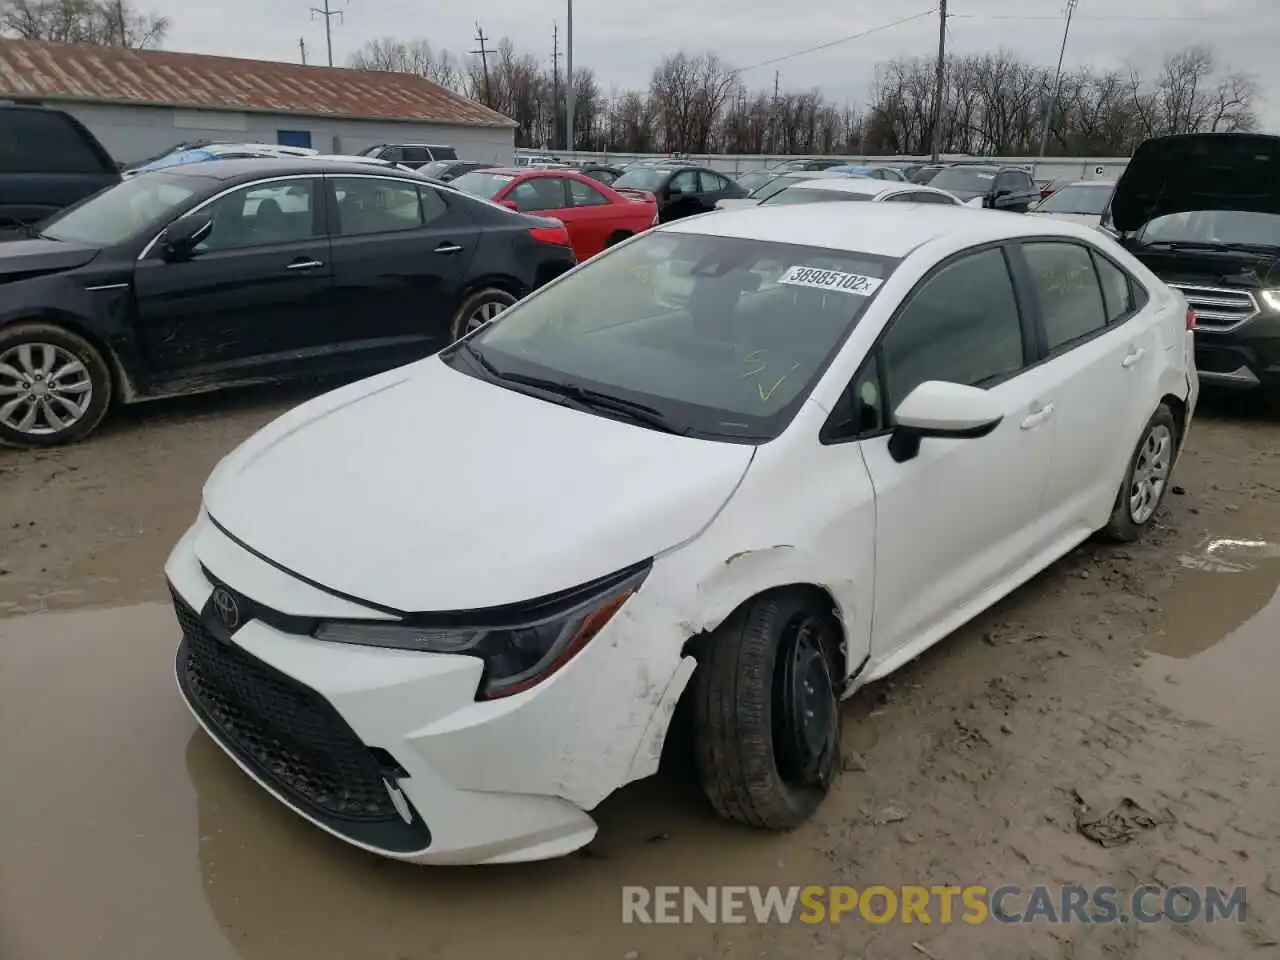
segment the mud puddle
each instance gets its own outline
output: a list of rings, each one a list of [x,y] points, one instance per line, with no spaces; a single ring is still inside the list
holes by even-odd
[[[13,960],[183,959],[188,960],[350,960],[437,957],[569,958],[678,957],[719,949],[743,929],[625,926],[621,923],[622,885],[807,884],[832,880],[815,828],[775,838],[715,822],[693,785],[667,774],[625,789],[597,811],[601,833],[586,854],[552,862],[493,868],[431,869],[380,860],[344,846],[293,815],[245,777],[196,726],[181,702],[171,672],[178,630],[168,605],[150,604],[123,609],[63,612],[0,620],[0,721],[11,734],[0,739],[0,953]]]
[[[1280,729],[1280,700],[1274,694],[1280,683],[1280,543],[1255,538],[1217,537],[1203,541],[1196,550],[1178,558],[1184,569],[1164,604],[1162,631],[1148,639],[1147,648],[1153,655],[1144,666],[1145,675],[1165,705],[1191,718],[1219,726],[1246,740],[1274,749],[1276,729]]]

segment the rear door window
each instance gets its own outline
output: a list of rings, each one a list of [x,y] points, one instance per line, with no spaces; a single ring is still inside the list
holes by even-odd
[[[575,179],[567,179],[572,205],[578,207],[605,205],[609,203],[608,198],[598,190],[588,184]]]
[[[431,151],[424,147],[403,147],[400,151],[403,159],[397,161],[412,166],[419,166],[429,162],[435,159],[454,159],[449,157],[433,157]]]
[[[1136,307],[1133,285],[1125,272],[1104,257],[1095,253],[1094,258],[1102,288],[1106,309],[1107,323],[1114,323],[1124,319],[1134,312]]]
[[[443,160],[458,160],[455,148],[448,146],[433,146],[428,149],[431,155],[430,159]]]
[[[1108,324],[1103,295],[1088,249],[1078,244],[1054,242],[1027,242],[1022,246],[1040,303],[1048,349],[1054,351],[1103,329]]]
[[[558,209],[568,206],[564,177],[531,177],[518,183],[506,198],[514,201],[519,211],[532,211]]]
[[[66,115],[56,112],[22,108],[6,109],[0,107],[0,174],[33,173],[76,174],[102,174],[113,170]]]

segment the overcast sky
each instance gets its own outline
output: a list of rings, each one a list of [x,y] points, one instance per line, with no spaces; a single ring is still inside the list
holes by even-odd
[[[835,0],[578,0],[575,11],[574,65],[593,68],[603,89],[645,86],[657,60],[681,46],[691,52],[712,48],[732,67],[747,67],[930,10],[936,0],[899,0],[893,3]],[[1221,63],[1254,73],[1268,96],[1259,106],[1265,128],[1280,133],[1280,0],[1079,0],[1063,69],[1086,65],[1155,68],[1165,52],[1198,42],[1211,46]],[[462,53],[475,49],[476,20],[490,38],[510,37],[519,47],[550,63],[553,21],[564,31],[566,0],[470,0],[466,3],[425,0],[329,0],[346,15],[333,21],[334,62],[340,65],[367,40],[381,36],[424,37],[434,45]],[[299,37],[305,40],[310,64],[326,62],[323,18],[312,18],[309,9],[324,0],[225,0],[196,5],[187,0],[138,0],[142,9],[171,16],[173,27],[165,47],[174,50],[297,61]],[[775,68],[785,89],[821,88],[831,100],[864,101],[877,63],[899,56],[936,56],[936,13],[816,52],[747,70],[742,77],[751,87],[772,88]],[[948,44],[959,53],[979,52],[1004,45],[1033,60],[1052,66],[1058,54],[1065,0],[951,0]]]

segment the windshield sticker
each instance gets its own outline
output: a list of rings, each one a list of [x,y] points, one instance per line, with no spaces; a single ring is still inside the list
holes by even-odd
[[[992,180],[995,178],[995,174],[978,172],[977,171],[976,175],[979,179],[984,180]]]
[[[791,267],[780,279],[778,283],[866,297],[873,294],[884,281],[880,279],[856,274],[799,265]]]

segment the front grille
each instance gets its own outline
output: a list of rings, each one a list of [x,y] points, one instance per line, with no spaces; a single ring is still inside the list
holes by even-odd
[[[1182,293],[1197,316],[1197,326],[1215,330],[1230,330],[1246,322],[1261,313],[1258,302],[1252,293],[1244,290],[1171,283],[1170,286]]]
[[[219,641],[202,622],[201,616],[175,593],[172,598],[185,641],[179,654],[179,676],[184,692],[226,745],[265,779],[299,802],[329,817],[350,821],[400,820],[373,755],[326,700],[236,646]]]

